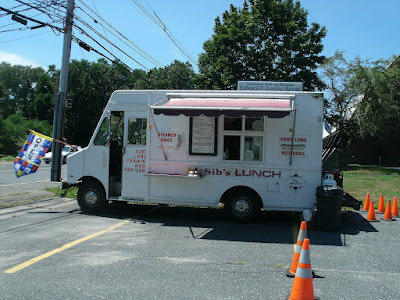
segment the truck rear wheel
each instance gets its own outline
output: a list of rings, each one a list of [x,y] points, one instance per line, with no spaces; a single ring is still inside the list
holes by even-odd
[[[227,195],[224,207],[226,213],[233,221],[242,223],[254,221],[258,216],[261,209],[260,202],[257,196],[253,191],[249,190],[241,190],[237,191],[233,191]]]
[[[99,213],[105,208],[107,204],[105,192],[102,185],[100,183],[93,181],[88,181],[81,184],[78,191],[77,197],[78,203],[82,210],[86,212],[93,213]]]

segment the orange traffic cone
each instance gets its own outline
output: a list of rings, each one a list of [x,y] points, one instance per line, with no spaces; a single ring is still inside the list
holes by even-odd
[[[296,273],[297,267],[301,252],[304,239],[307,238],[307,223],[304,221],[302,221],[298,235],[297,241],[292,261],[291,267],[286,270],[286,276],[290,277],[294,277]]]
[[[388,221],[394,221],[394,218],[393,220],[392,215],[391,202],[390,199],[387,203],[386,208],[384,215],[383,220]]]
[[[375,211],[375,207],[373,201],[370,201],[370,206],[368,214],[367,221],[372,222],[378,222],[377,218],[376,220]]]
[[[367,193],[364,204],[363,211],[369,211],[370,203],[370,195],[371,194]]]
[[[380,213],[384,213],[385,211],[385,207],[383,195],[381,194],[379,202],[377,211],[375,212]]]
[[[394,217],[399,218],[400,216],[399,215],[399,211],[397,197],[394,197],[392,209],[392,217]]]
[[[313,277],[311,268],[310,251],[310,244],[309,239],[305,238],[304,240],[302,249],[297,269],[293,284],[292,290],[290,296],[287,298],[290,300],[306,300],[311,299],[309,300],[320,299],[314,296],[313,285]]]

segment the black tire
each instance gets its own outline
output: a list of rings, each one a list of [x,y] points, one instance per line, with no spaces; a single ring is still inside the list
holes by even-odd
[[[257,194],[250,190],[244,190],[239,190],[233,191],[226,195],[226,201],[225,199],[224,209],[229,218],[236,222],[243,223],[255,221],[259,215],[261,208],[260,200]]]
[[[78,191],[77,197],[78,203],[82,210],[89,213],[99,213],[104,210],[108,203],[106,199],[106,195],[103,187],[100,183],[93,181],[88,181],[81,184]]]

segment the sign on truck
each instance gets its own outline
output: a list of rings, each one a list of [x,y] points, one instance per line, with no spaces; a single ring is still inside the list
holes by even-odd
[[[112,94],[95,131],[87,147],[68,157],[67,183],[72,185],[79,184],[78,202],[83,211],[98,212],[105,208],[109,200],[211,207],[217,207],[222,203],[229,216],[236,221],[249,221],[255,219],[261,209],[279,211],[314,211],[316,202],[316,188],[321,185],[321,170],[323,98],[321,93],[296,91],[285,92],[263,91],[200,91],[135,90],[131,91],[116,91]]]

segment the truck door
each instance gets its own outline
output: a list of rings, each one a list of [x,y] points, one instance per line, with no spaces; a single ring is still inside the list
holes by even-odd
[[[122,197],[139,200],[144,200],[147,193],[147,179],[144,175],[146,162],[147,122],[147,114],[144,112],[126,112],[125,123],[126,133],[125,133],[122,176]]]
[[[112,111],[110,117],[110,121],[108,122],[109,142],[109,197],[117,197],[121,195],[121,186],[122,168],[123,148],[124,126],[124,112],[120,111]]]

